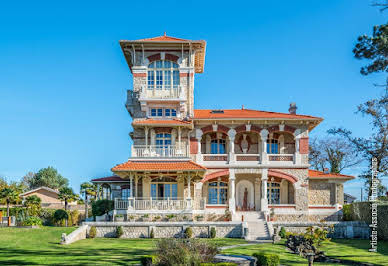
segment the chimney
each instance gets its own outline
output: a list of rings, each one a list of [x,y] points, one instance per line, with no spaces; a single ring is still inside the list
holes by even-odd
[[[324,172],[325,174],[329,174],[329,168],[324,168]]]
[[[291,102],[290,105],[289,109],[288,109],[290,114],[296,114],[297,107],[295,102]]]

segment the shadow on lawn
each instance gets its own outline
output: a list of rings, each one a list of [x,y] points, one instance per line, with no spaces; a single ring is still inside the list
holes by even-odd
[[[44,264],[67,265],[89,265],[104,264],[127,265],[131,263],[139,262],[140,258],[145,255],[150,254],[152,250],[137,249],[125,250],[125,248],[93,249],[85,250],[81,248],[62,248],[59,244],[55,250],[28,250],[4,248],[0,248],[0,257],[4,258],[8,257],[10,259],[1,261],[1,265],[40,265]]]

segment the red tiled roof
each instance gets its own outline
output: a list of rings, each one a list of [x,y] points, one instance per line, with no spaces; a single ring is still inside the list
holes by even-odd
[[[98,178],[90,180],[93,182],[114,181],[125,181],[125,179],[120,178],[122,177],[116,176],[110,176],[108,177]]]
[[[112,171],[155,171],[159,172],[170,171],[205,171],[205,168],[191,161],[128,161],[118,165],[112,168]]]
[[[322,118],[311,116],[294,114],[274,112],[263,111],[247,109],[223,109],[222,112],[212,112],[213,110],[200,109],[196,109],[194,112],[194,119],[206,119],[229,118],[272,118],[295,119],[310,119],[323,120]]]
[[[142,120],[138,120],[133,122],[132,125],[183,125],[185,126],[193,124],[189,121],[183,121],[174,119],[170,120],[161,120],[149,119],[146,119]]]
[[[203,40],[191,40],[179,38],[168,36],[165,33],[165,35],[148,38],[134,40],[131,42],[206,42]]]
[[[334,173],[325,173],[322,171],[315,170],[309,169],[308,174],[310,178],[339,178],[352,179],[356,178],[353,176],[340,174]]]

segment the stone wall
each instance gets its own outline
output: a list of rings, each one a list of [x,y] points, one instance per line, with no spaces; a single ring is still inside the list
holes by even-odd
[[[187,227],[191,227],[193,232],[193,236],[197,238],[208,238],[210,235],[210,231],[213,226],[216,230],[216,237],[223,238],[242,238],[242,223],[240,222],[180,222],[162,222],[158,223],[154,222],[86,222],[82,224],[88,226],[87,232],[89,232],[91,226],[96,226],[97,237],[105,237],[110,238],[116,236],[116,230],[117,226],[122,226],[124,234],[123,234],[122,238],[149,238],[151,231],[153,229],[155,238],[180,238],[184,236],[184,232]]]
[[[312,205],[329,205],[333,204],[332,199],[332,192],[334,183],[328,183],[327,180],[310,180],[309,183],[309,204]]]
[[[369,226],[364,222],[334,222],[318,223],[310,222],[290,223],[274,222],[272,226],[280,228],[284,227],[287,232],[298,233],[305,233],[306,229],[310,226],[329,226],[333,225],[334,229],[332,233],[328,234],[328,238],[350,238],[369,239]]]

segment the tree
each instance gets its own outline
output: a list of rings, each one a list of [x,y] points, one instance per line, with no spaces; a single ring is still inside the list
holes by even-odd
[[[344,169],[349,168],[358,164],[362,161],[357,154],[353,146],[348,143],[342,138],[333,138],[329,138],[321,139],[313,138],[310,144],[310,154],[309,159],[311,166],[317,170],[324,171],[325,168],[329,168],[331,173],[341,173]]]
[[[9,186],[7,187],[5,187],[0,190],[0,200],[6,203],[7,207],[7,215],[8,217],[10,213],[9,210],[9,206],[11,203],[15,203],[18,200],[19,196],[18,191],[15,189]]]
[[[68,187],[64,187],[60,189],[59,192],[58,198],[65,202],[65,210],[67,210],[68,204],[69,203],[77,200],[78,199],[78,195],[74,193],[72,188]]]
[[[95,185],[89,182],[85,182],[81,184],[80,188],[80,192],[84,194],[85,202],[85,217],[88,218],[88,211],[89,195],[94,196],[96,195],[96,191],[97,189]]]
[[[376,99],[371,100],[359,105],[357,113],[361,113],[363,116],[367,116],[371,118],[372,132],[371,136],[368,138],[354,137],[351,131],[341,128],[336,128],[329,130],[329,133],[344,137],[365,160],[368,161],[369,169],[365,170],[360,176],[365,182],[369,198],[372,194],[372,184],[373,180],[371,171],[372,167],[372,160],[375,160],[375,167],[377,171],[377,180],[379,180],[378,195],[379,196],[383,195],[386,189],[381,183],[381,177],[388,175],[388,97],[388,91],[387,89],[386,94]]]
[[[34,175],[30,179],[30,175],[26,177],[30,189],[37,188],[43,186],[48,187],[54,189],[58,189],[69,186],[68,185],[68,179],[65,178],[61,175],[60,175],[56,169],[50,166],[49,167],[41,169]]]
[[[35,195],[31,195],[26,198],[24,202],[24,206],[26,207],[27,211],[30,216],[38,216],[40,212],[41,208],[41,198]]]
[[[362,67],[360,71],[362,75],[368,75],[372,73],[383,72],[388,72],[388,44],[387,46],[388,38],[388,24],[382,24],[384,25],[374,26],[372,36],[364,35],[358,37],[357,42],[353,51],[354,54],[357,59],[368,59],[373,61],[369,65]]]
[[[35,175],[37,175],[33,172],[28,172],[27,174],[22,177],[21,184],[27,189],[25,190],[29,190],[34,189],[31,186],[32,183]]]

